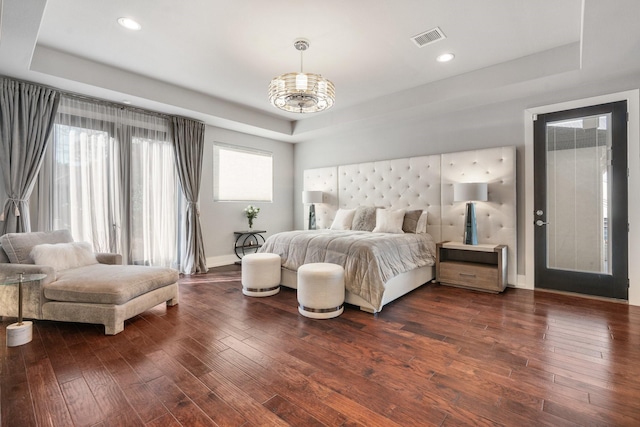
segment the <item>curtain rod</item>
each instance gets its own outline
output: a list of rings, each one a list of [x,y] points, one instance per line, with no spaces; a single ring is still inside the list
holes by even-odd
[[[51,86],[11,77],[5,76],[0,76],[0,78],[25,83],[57,91],[64,96],[93,102],[135,112],[135,111],[158,116],[168,119],[172,117],[182,117],[199,123],[206,124],[202,121],[188,117],[172,115],[129,105],[94,97],[74,92],[67,91]]]

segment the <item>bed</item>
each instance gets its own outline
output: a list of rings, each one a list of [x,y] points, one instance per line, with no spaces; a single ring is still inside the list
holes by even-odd
[[[420,210],[427,215],[425,231],[433,242],[452,241],[462,241],[464,226],[464,215],[465,203],[455,202],[453,196],[454,182],[487,182],[489,191],[489,201],[476,204],[479,238],[482,243],[504,244],[508,246],[508,284],[516,284],[517,269],[516,196],[516,151],[514,146],[430,155],[316,168],[304,170],[302,190],[322,192],[323,202],[315,205],[317,225],[322,230],[306,232],[311,236],[325,236],[342,211],[367,207],[384,208],[388,211],[399,210]],[[404,271],[385,276],[381,279],[382,291],[380,298],[359,290],[356,282],[347,284],[346,302],[359,306],[366,311],[377,313],[386,304],[435,278],[433,261],[425,261],[423,265],[410,266]],[[285,254],[281,282],[285,286],[296,288],[296,265]],[[303,211],[304,219],[308,218],[310,205],[306,204]],[[263,250],[275,250],[270,242]],[[370,236],[376,234],[369,230]],[[350,228],[357,224],[357,219]]]
[[[282,260],[282,274],[281,285],[297,289],[297,271],[300,266],[307,263],[324,262],[341,265],[345,271],[345,302],[359,306],[364,311],[375,313],[380,311],[384,305],[428,282],[434,278],[435,244],[433,237],[428,233],[394,232],[374,232],[366,230],[301,230],[278,233],[268,237],[260,251],[278,254]]]

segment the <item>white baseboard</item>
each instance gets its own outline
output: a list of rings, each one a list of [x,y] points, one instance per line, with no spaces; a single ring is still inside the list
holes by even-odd
[[[207,257],[206,262],[208,268],[210,268],[234,264],[239,259],[233,253],[228,255],[219,256],[213,257]]]
[[[513,288],[524,289],[533,290],[534,288],[526,284],[526,276],[524,275],[517,275],[517,283],[515,284],[509,284],[508,286]]]

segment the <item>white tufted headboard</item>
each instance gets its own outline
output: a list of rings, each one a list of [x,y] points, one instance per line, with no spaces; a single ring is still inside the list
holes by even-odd
[[[503,244],[508,245],[508,283],[517,284],[517,254],[516,157],[515,146],[506,147],[442,154],[441,184],[442,188],[442,240],[462,241],[463,237],[465,210],[466,203],[453,202],[453,184],[460,182],[488,182],[488,202],[475,202],[478,234],[478,243]]]
[[[428,211],[428,231],[436,242],[448,240],[462,241],[465,209],[465,203],[453,203],[453,184],[457,182],[487,182],[489,193],[488,202],[476,202],[476,212],[478,228],[478,239],[480,243],[504,244],[508,246],[508,282],[515,285],[517,272],[516,211],[516,151],[514,146],[364,163],[304,170],[304,190],[323,190],[323,203],[316,205],[317,228],[329,228],[338,208],[354,208],[361,205],[400,209],[422,209]],[[305,205],[305,219],[309,208]]]
[[[422,209],[428,211],[427,223],[427,230],[438,242],[441,236],[440,218],[441,214],[440,156],[436,155],[373,162],[342,166],[338,166],[338,208],[354,208],[361,205],[398,209]]]

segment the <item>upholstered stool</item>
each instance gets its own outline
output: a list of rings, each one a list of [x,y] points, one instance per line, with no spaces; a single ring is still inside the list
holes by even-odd
[[[255,297],[262,297],[274,295],[278,293],[280,289],[281,269],[281,259],[279,255],[270,253],[254,253],[246,255],[242,258],[242,283],[243,287],[242,291],[244,295]]]
[[[336,317],[343,313],[344,307],[345,290],[344,279],[344,271],[342,266],[336,264],[326,263],[311,263],[300,266],[297,273],[297,297],[299,305],[298,309],[299,313],[306,317],[318,319],[326,319]]]

